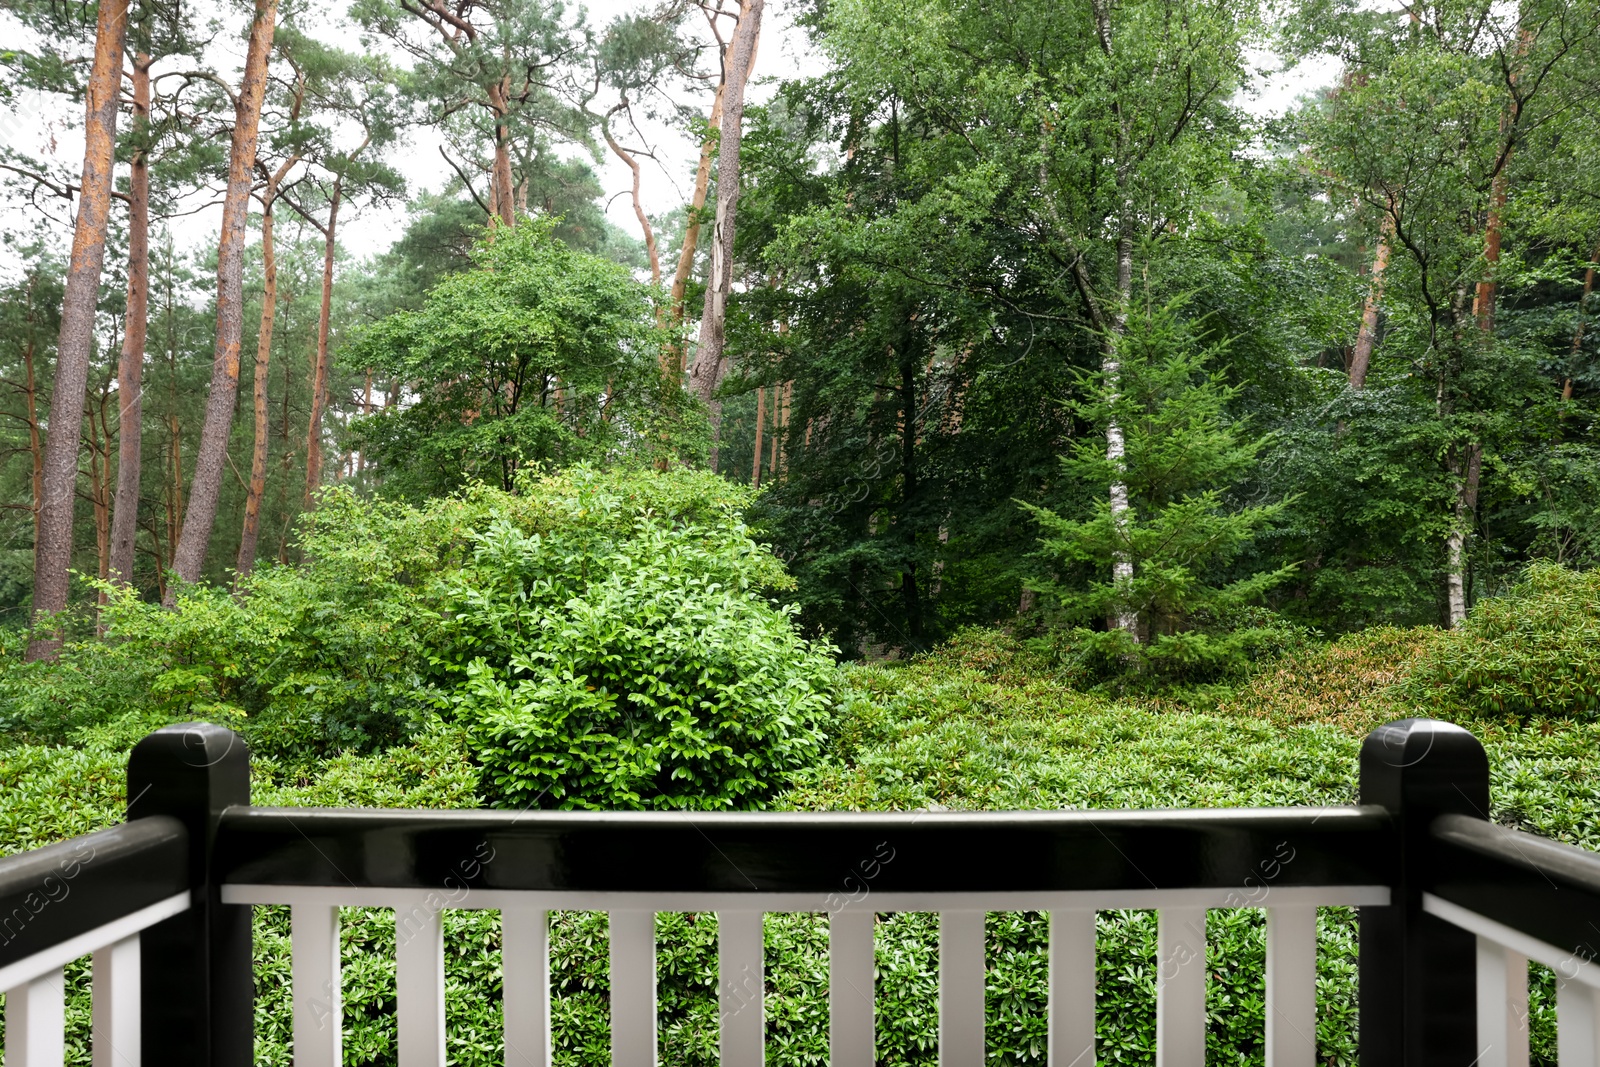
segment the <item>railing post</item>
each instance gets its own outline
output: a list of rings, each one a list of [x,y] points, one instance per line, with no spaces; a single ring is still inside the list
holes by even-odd
[[[168,1067],[251,1067],[253,1060],[253,996],[251,907],[221,904],[220,887],[211,877],[216,828],[225,807],[249,804],[248,748],[241,736],[212,724],[190,723],[166,727],[142,739],[130,754],[128,772],[129,820],[165,814],[179,819],[189,831],[192,908],[143,931],[141,942],[143,1062]]]
[[[1426,719],[1405,719],[1376,729],[1365,738],[1360,757],[1360,803],[1385,807],[1393,814],[1396,826],[1395,878],[1389,907],[1362,907],[1359,922],[1359,1046],[1361,1067],[1469,1067],[1476,1059],[1476,946],[1474,936],[1422,911],[1430,823],[1441,814],[1460,814],[1487,819],[1489,804],[1488,762],[1482,746],[1472,734],[1458,726]]]

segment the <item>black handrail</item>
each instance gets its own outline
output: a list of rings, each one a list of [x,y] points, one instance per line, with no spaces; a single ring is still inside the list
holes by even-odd
[[[1600,959],[1600,855],[1556,841],[1467,816],[1446,815],[1432,823],[1428,891],[1441,898],[1556,947],[1585,962]]]
[[[127,916],[188,890],[188,833],[180,822],[170,817],[156,817],[114,827],[0,859],[0,967],[4,967]]]
[[[1380,807],[928,813],[632,813],[318,809],[233,807],[221,813],[214,876],[225,883],[434,889],[447,883],[482,889],[639,892],[830,893],[868,863],[874,892],[982,892],[1222,888],[1248,894],[1273,887],[1389,885],[1395,877],[1393,819]]]

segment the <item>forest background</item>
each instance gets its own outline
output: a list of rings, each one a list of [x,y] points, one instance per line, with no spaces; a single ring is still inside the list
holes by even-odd
[[[260,559],[299,560],[296,538],[328,483],[413,501],[572,462],[703,464],[765,490],[750,515],[798,580],[802,626],[855,656],[919,651],[964,625],[1027,618],[1126,634],[1136,644],[1255,626],[1247,604],[1329,634],[1381,623],[1456,623],[1535,558],[1583,567],[1600,547],[1600,474],[1593,437],[1597,335],[1586,326],[1600,229],[1594,12],[1577,3],[1245,6],[1181,2],[1020,6],[1004,16],[957,4],[796,9],[811,77],[768,76],[765,105],[742,106],[749,66],[759,71],[761,5],[665,3],[591,23],[585,12],[535,2],[361,3],[337,19],[263,1],[255,9],[10,3],[4,17],[35,45],[5,53],[7,101],[48,115],[48,134],[84,123],[89,154],[114,152],[99,179],[14,129],[3,159],[9,200],[0,347],[4,448],[0,609],[18,627],[36,610],[104,601],[89,579],[118,580],[170,603],[170,576],[226,584]],[[571,291],[542,305],[471,282],[473,243],[525,225],[538,232],[523,257]],[[1340,74],[1281,115],[1257,118],[1243,105],[1271,71],[1309,59]],[[390,249],[357,260],[340,243],[353,213],[407,204]],[[401,173],[430,142],[450,180],[410,195]],[[81,433],[50,434],[61,381],[82,389]],[[189,215],[224,200],[223,238],[195,244]],[[632,189],[602,189],[595,167],[607,158],[637,170]],[[529,313],[526,339],[489,343],[508,308]],[[127,19],[115,70],[95,18]],[[645,211],[649,186],[690,192],[674,211]],[[628,230],[602,212],[605,194],[637,210]]]

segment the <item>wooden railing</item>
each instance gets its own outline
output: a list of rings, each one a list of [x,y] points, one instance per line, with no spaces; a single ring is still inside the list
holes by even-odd
[[[938,1061],[946,1067],[977,1067],[985,1062],[985,914],[1014,910],[1049,914],[1049,1063],[1085,1067],[1095,1062],[1095,912],[1131,908],[1158,912],[1157,1064],[1168,1067],[1203,1064],[1206,1040],[1206,922],[1209,909],[1266,909],[1266,1056],[1269,1067],[1311,1067],[1316,1061],[1316,918],[1321,905],[1360,908],[1360,1053],[1363,1066],[1527,1064],[1527,960],[1556,969],[1562,1066],[1599,1067],[1600,856],[1488,823],[1488,765],[1477,739],[1455,726],[1410,719],[1375,731],[1362,746],[1360,806],[1270,809],[869,814],[602,813],[251,808],[246,750],[236,734],[203,724],[167,728],[141,741],[129,760],[130,822],[111,830],[0,861],[0,905],[22,920],[0,945],[0,987],[7,991],[6,1067],[57,1067],[62,1061],[62,964],[94,951],[95,1064],[247,1067],[253,1057],[250,906],[289,905],[292,931],[293,1056],[296,1067],[337,1067],[342,1063],[338,907],[392,908],[396,925],[398,1059],[401,1067],[440,1067],[445,1061],[443,911],[486,908],[501,912],[506,1064],[547,1067],[551,1058],[548,913],[562,909],[609,912],[613,1065],[653,1067],[657,1061],[655,914],[680,910],[717,914],[721,1063],[760,1067],[765,1035],[762,915],[779,911],[829,914],[829,1050],[834,1067],[870,1067],[875,1062],[874,919],[881,912],[939,913]]]

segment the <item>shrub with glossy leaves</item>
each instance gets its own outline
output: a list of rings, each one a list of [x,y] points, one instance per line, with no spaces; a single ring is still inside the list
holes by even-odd
[[[760,588],[771,558],[753,542],[731,508],[713,519],[676,519],[642,502],[587,487],[571,500],[591,516],[588,523],[539,534],[499,521],[478,537],[472,564],[459,591],[463,645],[484,649],[468,665],[469,681],[455,702],[484,770],[484,789],[497,802],[512,806],[620,808],[749,806],[814,759],[822,744],[819,723],[831,704],[834,669],[827,648],[802,641],[791,624],[792,609],[774,608]],[[595,523],[611,534],[594,537]]]

